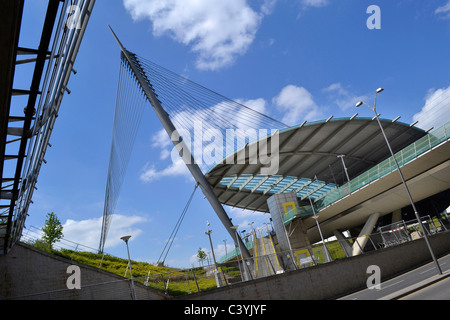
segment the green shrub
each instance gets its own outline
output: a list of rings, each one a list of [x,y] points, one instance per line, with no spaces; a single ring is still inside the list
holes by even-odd
[[[156,266],[146,262],[139,262],[131,260],[134,280],[150,287],[165,293],[164,283],[169,281],[168,294],[174,296],[197,292],[197,288],[192,271],[186,272],[176,268]],[[68,259],[94,267],[99,268],[101,261],[101,269],[118,275],[123,277],[128,264],[128,259],[119,258],[107,254],[103,255],[97,253],[77,251],[67,249],[55,250],[50,248],[44,241],[37,240],[30,244],[40,249]],[[214,278],[206,275],[206,271],[202,267],[193,269],[195,274],[195,278],[201,291],[211,289],[216,287],[216,282]],[[130,272],[128,271],[126,277],[130,278]],[[147,277],[150,270],[150,276],[147,283]]]

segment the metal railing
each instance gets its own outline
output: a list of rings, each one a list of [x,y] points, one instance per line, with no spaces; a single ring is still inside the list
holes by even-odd
[[[367,238],[367,244],[363,247],[356,237],[343,240],[324,241],[326,243],[317,243],[308,248],[298,248],[287,251],[279,252],[243,259],[240,255],[229,261],[218,264],[217,270],[215,265],[211,265],[160,274],[155,274],[133,279],[165,292],[169,295],[177,295],[190,294],[237,283],[275,275],[287,272],[308,268],[353,256],[353,249],[356,248],[365,253],[398,245],[409,241],[413,241],[422,237],[416,220],[403,221],[381,228],[378,232],[363,236]],[[448,229],[450,221],[427,216],[422,218],[427,233],[431,235]]]
[[[390,157],[362,174],[356,177],[349,182],[336,189],[325,196],[320,203],[317,203],[317,211],[322,209],[339,199],[344,197],[370,183],[383,177],[388,174],[397,170],[393,157]],[[395,154],[399,166],[403,166],[440,143],[450,138],[450,122],[447,122],[446,124],[426,135],[410,145]]]
[[[323,197],[314,203],[315,210],[317,212],[363,187],[397,170],[393,157],[389,157],[375,166],[341,186],[331,190]],[[395,154],[395,157],[400,167],[408,163],[427,151],[450,138],[450,122],[447,122],[446,124],[431,132]],[[284,223],[287,224],[294,218],[299,215],[312,215],[313,212],[310,206],[304,206],[301,210],[295,209],[284,216]]]
[[[73,251],[72,259],[73,261],[77,252],[84,252],[97,253],[98,249],[95,249],[85,245],[80,244],[64,238],[63,238],[53,244],[52,247],[55,250],[69,250]],[[34,244],[42,238],[43,234],[42,229],[32,226],[27,226],[24,230],[20,239],[22,242]]]
[[[143,271],[136,272],[133,265],[133,281],[157,290],[169,296],[186,295],[256,279],[308,268],[353,256],[354,250],[364,253],[394,246],[421,238],[420,228],[416,220],[410,221],[401,221],[382,227],[375,233],[362,236],[367,239],[367,243],[363,246],[359,238],[347,238],[343,240],[333,240],[315,244],[307,248],[297,248],[287,251],[277,252],[274,245],[272,253],[262,254],[256,249],[257,254],[250,258],[244,260],[239,253],[232,258],[228,255],[229,260],[216,265],[210,264],[184,269],[176,269],[168,272],[156,273],[149,270],[142,275]],[[71,260],[83,262],[80,258],[84,252],[97,253],[96,249],[76,243],[66,239],[62,239],[54,245],[54,249],[71,251]],[[440,218],[427,216],[422,218],[422,222],[425,227],[425,232],[430,235],[447,230],[450,225],[450,220],[446,217]],[[103,290],[125,290],[121,280],[107,283],[93,284],[84,284],[84,287],[98,287],[99,293]],[[33,227],[28,227],[21,240],[27,242],[33,241],[41,237],[40,229]],[[271,233],[265,234],[260,233],[252,242],[267,238]],[[123,281],[131,281],[131,275],[126,268]],[[130,292],[118,292],[118,297],[129,298]],[[261,246],[263,242],[256,244],[249,244],[250,249]],[[106,270],[100,261],[98,268]],[[131,290],[131,284],[125,288]],[[265,242],[267,247],[269,242]]]
[[[44,161],[44,156],[49,145],[49,141],[58,113],[63,96],[66,91],[70,75],[73,70],[73,65],[79,49],[95,0],[76,0],[72,1],[64,1],[60,8],[58,22],[53,34],[51,51],[47,63],[47,67],[41,88],[42,93],[36,107],[36,115],[30,131],[30,140],[27,147],[26,158],[21,171],[21,179],[19,187],[19,192],[11,219],[11,228],[10,235],[9,247],[18,240],[21,236],[37,180],[40,169]],[[73,28],[68,25],[72,21],[78,23]],[[71,8],[77,8],[77,12],[72,14]]]

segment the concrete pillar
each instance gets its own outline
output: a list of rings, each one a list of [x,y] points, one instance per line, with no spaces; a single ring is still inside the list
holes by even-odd
[[[399,209],[392,212],[392,223],[398,222],[402,220],[402,218],[401,209]]]
[[[291,230],[290,226],[284,226],[284,215],[292,209],[299,207],[296,192],[289,193],[277,194],[270,197],[267,201],[273,224],[274,230],[276,233],[280,250],[284,253],[290,252],[290,256],[295,255],[295,249],[306,248],[310,249],[310,243],[306,233],[306,228],[305,228],[302,220],[296,219]],[[290,257],[292,258],[285,261],[285,266],[289,269],[293,269],[295,261],[291,260],[296,257]]]
[[[290,246],[285,229],[283,219],[283,212],[282,207],[280,210],[281,202],[281,198],[276,195],[270,197],[267,201],[272,220],[274,230],[276,234],[279,246],[281,251],[289,250]]]
[[[370,215],[360,233],[358,237],[353,245],[352,251],[352,255],[355,256],[361,254],[368,240],[368,235],[370,235],[379,217],[379,213],[374,213]]]
[[[345,237],[342,233],[342,232],[338,230],[334,230],[333,232],[339,242],[347,257],[353,256],[352,255],[352,247],[350,243]]]

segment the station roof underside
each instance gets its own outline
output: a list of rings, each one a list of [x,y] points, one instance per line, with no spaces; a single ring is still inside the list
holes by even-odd
[[[220,202],[225,205],[255,211],[268,212],[267,199],[274,194],[292,192],[296,192],[301,204],[309,204],[309,197],[315,202],[331,190],[347,181],[344,164],[350,179],[359,175],[390,156],[389,150],[375,118],[353,118],[349,118],[320,121],[288,128],[279,132],[278,167],[276,174],[268,175],[261,175],[262,163],[254,164],[245,163],[239,164],[234,161],[224,161],[211,169],[206,176]],[[428,133],[413,126],[395,121],[380,119],[387,137],[394,153],[402,149]],[[237,159],[237,153],[245,151],[243,149],[231,155],[226,159]],[[245,146],[247,158],[251,149],[252,143]]]

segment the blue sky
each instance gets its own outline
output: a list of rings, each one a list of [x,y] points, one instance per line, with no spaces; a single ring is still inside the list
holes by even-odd
[[[396,1],[336,0],[229,0],[139,0],[109,1],[97,0],[75,66],[78,73],[72,76],[68,86],[72,93],[64,97],[46,157],[47,163],[41,170],[26,226],[42,227],[48,212],[55,212],[64,225],[66,239],[97,248],[99,243],[119,67],[119,49],[107,26],[112,27],[127,49],[232,99],[238,99],[249,106],[290,125],[333,117],[349,117],[358,112],[360,116],[372,116],[371,110],[353,107],[358,100],[373,102],[374,91],[379,87],[386,89],[379,97],[377,108],[384,118],[400,118],[407,124],[419,119],[418,126],[425,130],[448,121],[450,93],[450,0],[400,0]],[[105,251],[118,256],[126,257],[126,249],[119,237],[131,233],[130,250],[132,258],[141,261],[156,262],[194,187],[194,182],[183,167],[162,156],[167,147],[157,136],[162,127],[153,111],[149,108],[144,114],[111,226]],[[232,249],[232,240],[198,189],[166,261],[171,266],[190,267],[199,247],[209,249],[206,224],[209,220],[217,258],[225,252],[223,239],[227,240],[228,250]],[[21,46],[35,47],[39,34],[35,26],[43,20],[46,1],[26,1]],[[260,226],[269,220],[269,215],[227,208],[234,222],[249,231],[248,222]],[[380,7],[380,29],[369,29],[366,22],[373,14],[365,12],[371,4]],[[142,179],[151,166],[151,179]]]

